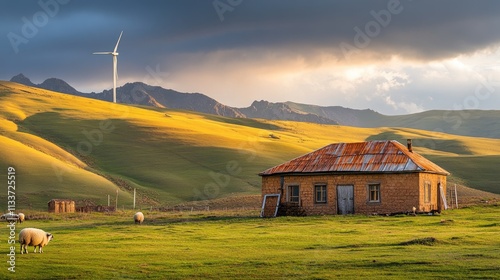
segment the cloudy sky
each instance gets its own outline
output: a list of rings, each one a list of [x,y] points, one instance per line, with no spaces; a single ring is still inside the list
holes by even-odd
[[[112,57],[92,55],[95,51],[112,51],[120,33],[124,32],[118,50],[118,84],[137,81],[185,92],[202,92],[224,104],[236,107],[247,107],[255,100],[263,99],[273,102],[289,101],[326,106],[337,105],[359,109],[370,108],[384,114],[404,114],[436,109],[500,109],[500,1],[368,0],[352,1],[302,0],[214,0],[138,1],[56,0],[14,1],[0,0],[0,79],[7,80],[21,72],[37,84],[50,77],[62,78],[82,92],[101,91],[112,87]]]

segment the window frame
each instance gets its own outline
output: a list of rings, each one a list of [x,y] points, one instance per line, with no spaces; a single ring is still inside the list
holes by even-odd
[[[367,187],[368,203],[381,203],[381,184],[379,183],[370,183],[366,185],[368,186]],[[376,200],[372,199],[372,192],[376,194]],[[372,191],[372,187],[376,187],[376,189]]]
[[[300,185],[298,184],[291,184],[287,186],[287,202],[294,203],[299,203],[300,201]],[[293,189],[296,188],[297,188],[297,196],[293,195]],[[292,199],[296,198],[296,201],[292,200]]]
[[[314,186],[314,203],[317,204],[327,204],[328,202],[328,191],[327,184],[325,183],[316,183]],[[321,191],[321,200],[318,200],[318,189],[321,188],[320,193]]]
[[[431,203],[432,199],[432,185],[430,181],[425,181],[424,184],[424,203]]]

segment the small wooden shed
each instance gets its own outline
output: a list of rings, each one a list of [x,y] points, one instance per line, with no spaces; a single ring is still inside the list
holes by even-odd
[[[438,212],[446,208],[446,177],[450,173],[412,150],[410,139],[407,146],[393,140],[353,143],[335,143],[266,170],[259,174],[262,178],[262,194],[263,204],[261,216],[272,216],[275,212],[279,215],[310,215],[333,214],[384,214],[414,212]]]
[[[66,199],[53,199],[48,202],[48,212],[55,213],[74,213],[75,211],[75,201]]]

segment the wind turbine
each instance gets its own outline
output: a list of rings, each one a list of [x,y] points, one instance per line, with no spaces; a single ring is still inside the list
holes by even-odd
[[[113,52],[95,52],[92,54],[103,54],[107,55],[109,54],[113,56],[113,102],[116,103],[116,92],[117,72],[117,57],[119,53],[117,51],[118,46],[123,32],[122,30],[119,37]]]

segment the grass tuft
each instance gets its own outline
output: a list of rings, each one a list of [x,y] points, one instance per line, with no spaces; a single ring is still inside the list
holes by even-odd
[[[427,237],[423,238],[419,238],[410,240],[405,242],[401,242],[399,245],[405,246],[414,245],[419,245],[432,246],[439,242],[437,240],[437,239],[433,237]]]
[[[440,224],[445,225],[453,224],[454,222],[454,220],[446,219],[441,219]]]

